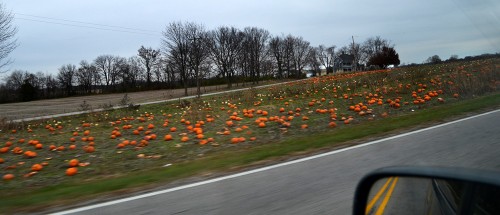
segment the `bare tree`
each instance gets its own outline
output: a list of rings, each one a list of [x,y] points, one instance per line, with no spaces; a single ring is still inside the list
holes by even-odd
[[[6,85],[7,89],[14,90],[18,90],[24,82],[24,80],[28,77],[28,73],[27,71],[17,70],[13,70],[10,75],[5,78]]]
[[[270,39],[269,46],[269,51],[270,53],[273,57],[276,63],[277,67],[277,78],[281,79],[285,75],[283,74],[284,66],[284,56],[286,51],[285,49],[284,38],[279,36],[275,36]]]
[[[95,74],[96,72],[97,74],[97,68],[93,65],[84,60],[82,60],[79,67],[76,71],[76,81],[85,94],[90,94],[92,91],[92,86],[94,82]]]
[[[15,70],[10,75],[5,78],[5,90],[9,91],[18,97],[10,95],[14,98],[9,98],[10,100],[15,101],[21,100],[22,101],[28,101],[33,100],[39,97],[39,92],[42,86],[41,80],[44,77],[39,77],[38,74],[34,74],[27,71]]]
[[[59,81],[60,86],[65,90],[65,95],[69,96],[73,94],[73,85],[75,81],[76,66],[71,64],[66,64],[68,65],[63,65],[60,69],[59,67],[59,72],[57,76],[57,78]]]
[[[111,55],[100,55],[94,60],[94,64],[99,72],[100,72],[106,86],[107,87],[111,84],[111,80],[113,75],[114,67],[113,61],[114,57]]]
[[[328,74],[333,73],[333,67],[335,59],[335,50],[336,46],[325,47],[324,45],[320,45],[317,49],[317,56],[318,60],[321,64],[326,69],[327,73]]]
[[[159,61],[158,66],[159,68],[158,69],[164,74],[166,85],[167,87],[172,88],[175,80],[175,68],[174,70],[175,65],[172,60],[164,56]]]
[[[109,90],[114,91],[117,85],[120,81],[120,67],[126,59],[122,57],[109,55],[100,55],[95,59],[93,63],[97,69],[97,71],[101,74],[100,77],[105,80],[104,81],[106,88],[106,90]]]
[[[307,40],[306,42],[302,37],[296,37],[294,40],[293,57],[294,61],[295,69],[297,77],[299,77],[302,72],[302,71],[306,64],[306,62],[311,50],[310,44]]]
[[[232,79],[235,74],[236,66],[239,54],[242,50],[243,33],[234,27],[219,27],[219,28],[210,32],[209,35],[208,46],[210,50],[211,55],[210,55],[213,62],[216,66],[220,73],[226,80],[228,88],[231,88],[233,80]]]
[[[293,70],[295,66],[294,63],[294,53],[295,55],[294,49],[295,41],[295,37],[289,34],[286,38],[285,37],[283,42],[284,46],[284,50],[285,50],[283,58],[284,60],[284,65],[286,69],[287,75],[287,77],[291,77],[292,70]]]
[[[250,71],[250,78],[252,79],[252,83],[258,84],[259,80],[261,76],[262,63],[266,60],[268,52],[267,51],[267,44],[270,37],[270,33],[267,30],[254,27],[246,27],[244,30],[243,52],[245,57],[241,59],[246,60]]]
[[[359,59],[361,63],[366,63],[370,60],[369,59],[381,52],[382,52],[383,47],[392,48],[394,47],[388,40],[384,39],[379,36],[375,36],[377,37],[371,37],[364,41],[362,46],[361,47],[361,52],[362,52]]]
[[[140,46],[142,47],[138,50],[138,56],[141,57],[141,63],[144,65],[146,74],[146,87],[149,88],[151,87],[151,79],[152,75],[151,74],[151,70],[160,58],[160,50],[156,50],[151,48],[152,47],[146,48],[144,46]]]
[[[37,77],[36,75],[31,73],[27,73],[27,76],[23,82],[20,89],[19,94],[22,102],[23,101],[29,101],[34,100],[38,98],[38,93],[39,89]]]
[[[53,77],[52,74],[47,74],[45,77],[45,84],[47,94],[46,94],[48,99],[49,98],[56,97],[56,93],[58,85],[56,78]]]
[[[207,44],[209,39],[207,34],[208,34],[205,30],[203,25],[196,24],[188,25],[187,32],[187,36],[190,42],[190,46],[188,58],[190,60],[188,61],[189,69],[193,72],[194,78],[196,82],[197,92],[198,99],[201,95],[201,79],[204,77],[200,70],[200,67],[203,63],[209,57],[210,51]]]
[[[8,55],[17,47],[17,41],[14,37],[18,30],[17,27],[13,26],[12,23],[14,17],[11,12],[7,11],[2,3],[0,3],[0,70],[11,62],[11,60],[7,59]]]
[[[155,81],[157,85],[157,86],[161,86],[162,83],[166,83],[167,79],[166,75],[163,71],[163,68],[161,64],[161,59],[159,59],[158,62],[153,65],[152,72],[154,76]]]
[[[175,64],[175,68],[178,70],[180,79],[184,87],[184,95],[187,96],[188,94],[187,88],[188,86],[188,80],[189,58],[190,46],[191,42],[189,37],[188,28],[192,27],[197,25],[193,23],[171,22],[166,28],[163,32],[162,45],[163,52],[169,57],[171,61]]]
[[[112,64],[111,77],[111,84],[113,88],[113,91],[116,90],[116,86],[122,81],[121,78],[122,77],[120,74],[122,67],[122,65],[126,65],[127,63],[127,59],[123,57],[118,56],[114,56],[112,60]]]
[[[306,64],[313,70],[315,75],[321,76],[321,69],[322,63],[321,61],[323,57],[320,53],[321,48],[323,48],[320,45],[319,47],[313,48],[311,48],[306,60],[307,63]]]
[[[128,58],[127,63],[121,66],[126,66],[125,71],[123,67],[122,70],[123,71],[122,78],[122,82],[123,82],[125,86],[127,86],[131,88],[136,88],[143,75],[144,68],[139,65],[141,65],[140,61],[141,61],[140,57],[136,56],[135,56]]]
[[[35,74],[36,79],[35,77],[34,86],[38,89],[39,97],[37,98],[41,98],[43,99],[47,98],[46,91],[47,86],[46,85],[46,75],[42,72],[40,71]]]

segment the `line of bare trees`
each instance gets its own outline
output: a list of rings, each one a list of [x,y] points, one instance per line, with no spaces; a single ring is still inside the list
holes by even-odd
[[[359,63],[366,63],[371,55],[375,54],[385,46],[391,46],[389,42],[379,37],[369,38],[364,44],[355,44],[335,50],[336,46],[324,46],[312,47],[309,42],[301,37],[290,35],[284,35],[272,36],[267,30],[255,27],[240,29],[234,27],[222,26],[212,30],[208,30],[201,24],[190,22],[172,22],[165,27],[161,41],[161,47],[157,49],[142,46],[137,50],[137,55],[128,58],[110,55],[100,55],[90,62],[83,60],[78,65],[68,64],[60,66],[57,74],[39,72],[35,73],[18,70],[14,71],[4,79],[4,83],[0,84],[0,102],[11,102],[79,95],[172,88],[183,88],[186,95],[188,87],[197,86],[199,96],[201,86],[217,84],[227,84],[227,88],[231,88],[235,83],[243,83],[258,84],[260,80],[271,79],[298,78],[306,77],[303,70],[307,69],[320,74],[325,67],[327,73],[333,73],[336,59],[342,53],[358,54]]]

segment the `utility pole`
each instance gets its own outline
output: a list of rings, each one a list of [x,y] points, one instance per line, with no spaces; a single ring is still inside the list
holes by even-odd
[[[353,65],[353,71],[356,71],[357,63],[357,58],[356,60],[357,52],[355,48],[354,36],[352,36],[352,44],[353,56],[354,60]]]

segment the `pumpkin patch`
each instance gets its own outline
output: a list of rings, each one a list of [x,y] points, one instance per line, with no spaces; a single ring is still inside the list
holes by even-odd
[[[497,92],[500,84],[495,66],[500,64],[499,59],[486,60],[384,70],[355,72],[316,77],[267,87],[204,97],[197,99],[140,106],[140,110],[117,109],[112,111],[94,112],[68,117],[30,122],[26,125],[0,132],[0,173],[3,177],[2,185],[12,190],[23,187],[60,184],[68,180],[77,178],[91,180],[96,177],[111,177],[136,170],[161,167],[168,163],[175,164],[233,148],[245,149],[264,144],[271,144],[298,137],[314,137],[316,133],[329,132],[375,120],[413,112],[491,92]]]

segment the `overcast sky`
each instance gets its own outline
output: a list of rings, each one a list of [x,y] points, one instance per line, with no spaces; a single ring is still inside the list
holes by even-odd
[[[109,54],[125,57],[135,56],[140,46],[160,48],[161,34],[168,23],[176,21],[188,21],[202,24],[209,30],[222,26],[232,26],[242,29],[247,26],[258,27],[268,30],[272,35],[291,34],[295,36],[301,36],[315,46],[322,44],[340,47],[351,44],[353,35],[355,42],[363,42],[367,37],[378,36],[389,40],[394,44],[402,63],[421,63],[430,56],[437,54],[443,59],[447,59],[453,54],[463,57],[471,55],[500,52],[500,0],[382,0],[378,1],[368,0],[247,0],[243,1],[229,0],[186,0],[176,1],[154,0],[91,0],[79,1],[57,0],[5,0],[2,4],[16,16],[14,23],[19,29],[17,36],[19,46],[10,56],[14,61],[9,70],[25,70],[32,72],[57,73],[57,69],[64,64],[73,64],[78,65],[81,60],[93,61],[98,55]]]

